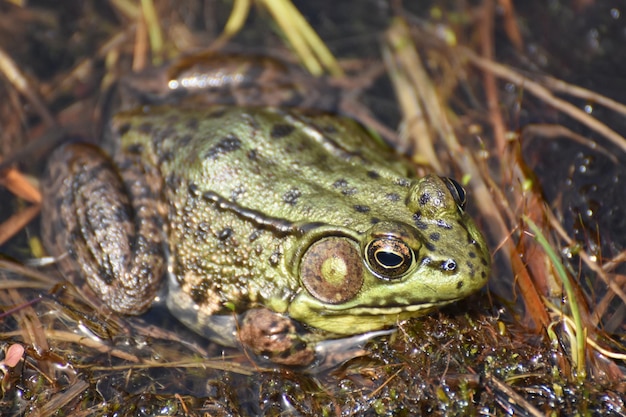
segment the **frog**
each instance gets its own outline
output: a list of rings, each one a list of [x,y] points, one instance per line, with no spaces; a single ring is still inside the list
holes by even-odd
[[[466,209],[466,192],[456,180],[431,173],[417,177],[412,166],[375,138],[374,134],[354,119],[328,111],[274,103],[212,103],[203,92],[175,91],[182,83],[164,77],[172,90],[157,100],[122,106],[107,119],[99,144],[67,143],[52,153],[42,179],[42,239],[49,253],[57,258],[62,272],[70,282],[87,282],[88,290],[111,310],[124,315],[139,315],[148,310],[162,290],[169,310],[185,326],[223,346],[242,347],[257,359],[288,366],[309,366],[319,360],[317,347],[323,343],[371,334],[462,299],[480,290],[487,283],[491,262],[486,240]],[[219,70],[220,60],[214,58],[202,67],[220,72],[220,81],[241,79]],[[228,60],[241,76],[241,66],[255,67],[245,57]]]

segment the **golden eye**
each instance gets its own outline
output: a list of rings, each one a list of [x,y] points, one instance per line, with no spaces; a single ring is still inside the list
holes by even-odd
[[[404,242],[398,239],[385,237],[387,238],[379,238],[375,239],[366,246],[365,253],[366,259],[371,269],[382,278],[395,279],[402,277],[412,265],[414,256],[412,249]]]
[[[338,304],[352,299],[358,294],[363,283],[363,265],[357,245],[347,238],[329,237],[320,240],[311,245],[303,255],[300,266],[300,279],[307,291],[314,297],[323,302],[331,304]]]
[[[456,203],[461,210],[464,210],[467,202],[467,198],[465,190],[457,181],[451,178],[447,177],[441,177],[446,186],[453,197]]]

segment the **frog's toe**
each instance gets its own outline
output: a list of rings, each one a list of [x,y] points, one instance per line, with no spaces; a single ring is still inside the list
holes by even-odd
[[[315,352],[300,335],[295,322],[286,316],[273,312],[267,309],[254,309],[247,312],[238,333],[240,342],[246,347],[250,348],[254,354],[278,364],[296,366],[304,366],[313,362],[315,358]]]

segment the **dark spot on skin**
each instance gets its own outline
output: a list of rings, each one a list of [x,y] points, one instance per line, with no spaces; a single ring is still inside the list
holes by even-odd
[[[221,241],[224,241],[228,239],[233,233],[233,229],[229,227],[227,227],[223,229],[217,234],[217,238]]]
[[[98,266],[98,276],[103,280],[106,285],[112,285],[115,281],[114,277],[110,274],[108,269],[102,266]]]
[[[408,187],[411,185],[410,181],[404,178],[399,178],[394,181],[395,184],[400,186],[403,187]]]
[[[452,271],[456,270],[457,266],[457,264],[454,260],[450,259],[446,260],[441,263],[441,269],[443,269],[445,271]]]
[[[150,255],[158,256],[162,256],[162,249],[163,251],[162,245],[160,242],[150,241],[147,245],[145,252],[146,253]],[[160,221],[156,223],[154,224],[161,224]],[[149,269],[147,273],[150,273]]]
[[[192,135],[188,134],[184,135],[178,140],[178,145],[182,148],[183,148],[187,147],[192,140],[193,139]]]
[[[148,122],[144,122],[138,126],[138,131],[142,133],[147,134],[151,133],[153,129],[153,124]]]
[[[199,187],[194,183],[190,183],[188,186],[188,193],[193,196],[195,197],[199,197],[200,193],[199,191]]]
[[[270,135],[272,139],[279,139],[289,135],[295,130],[295,126],[288,124],[277,124],[273,125],[271,130]]]
[[[349,182],[342,178],[337,180],[332,184],[334,188],[339,188],[343,189],[341,191],[342,195],[347,196],[351,196],[357,194],[358,190],[354,187],[352,187],[348,188]]]
[[[430,252],[435,252],[436,250],[436,246],[429,242],[426,242],[425,245],[426,249]]]
[[[279,329],[283,327],[285,326],[280,326],[280,324],[278,320],[276,319],[271,319],[267,324],[267,328],[272,329]]]
[[[347,187],[348,184],[347,180],[343,179],[339,179],[333,183],[333,187],[338,188],[343,188]]]
[[[164,129],[155,131],[151,135],[152,142],[157,149],[165,143],[169,143],[172,138],[176,137],[178,132],[171,126],[169,126]]]
[[[130,131],[131,127],[130,123],[125,123],[123,124],[117,128],[117,133],[119,136],[123,136],[127,134]]]
[[[458,288],[456,289],[461,289],[463,287],[464,283],[462,280],[458,282],[456,286]]]
[[[472,258],[476,258],[476,253],[472,251],[471,250],[468,254],[469,257]]]
[[[367,172],[367,176],[372,179],[376,179],[380,178],[380,175],[377,171],[371,170]]]
[[[434,232],[429,235],[429,239],[433,241],[438,241],[440,238],[440,234],[438,232]]]
[[[376,224],[380,222],[380,219],[375,217],[373,217],[370,219],[370,223],[373,225]]]
[[[421,214],[419,213],[417,213],[413,215],[413,217],[414,223],[417,228],[424,231],[428,229],[428,224],[421,220]]]
[[[205,299],[206,294],[201,291],[199,287],[195,287],[193,288],[192,288],[189,294],[193,301],[197,304],[198,304],[202,303]]]
[[[240,139],[236,136],[231,133],[223,138],[209,149],[204,156],[205,159],[213,160],[217,159],[220,155],[232,152],[240,149],[242,143]]]
[[[165,182],[167,186],[167,187],[172,188],[174,189],[179,187],[181,181],[180,180],[175,174],[171,173],[165,178]]]
[[[448,229],[448,230],[452,229],[452,226],[443,220],[441,219],[437,219],[436,222],[435,222],[437,226],[444,229]]]
[[[431,197],[432,196],[428,193],[424,193],[419,197],[418,202],[421,206],[425,206],[430,201]]]
[[[253,231],[249,236],[249,241],[252,242],[259,238],[260,237],[262,232],[261,231],[261,230],[256,229],[258,230]]]
[[[400,201],[400,195],[396,193],[389,193],[385,195],[385,198],[392,202],[396,202]]]
[[[245,188],[241,186],[237,186],[239,187],[235,187],[231,192],[231,199],[232,201],[236,201],[239,197],[245,193]]]
[[[194,131],[195,131],[198,129],[199,123],[198,119],[195,118],[191,118],[187,120],[186,124],[185,124],[187,129]]]
[[[282,197],[283,202],[290,205],[294,206],[296,205],[298,200],[301,195],[301,191],[300,190],[296,188],[291,188],[293,189],[288,190]]]
[[[138,155],[142,153],[144,148],[142,144],[136,143],[132,144],[131,144],[126,147],[126,152],[130,154]]]
[[[155,248],[154,246],[155,244],[154,240],[153,240],[148,237],[142,235],[138,235],[135,242],[133,243],[138,247],[145,248],[147,252],[149,252]],[[154,221],[154,217],[147,217],[143,219],[148,222],[153,221]],[[160,225],[161,224],[160,219],[159,221],[157,217],[156,224],[156,225]]]
[[[280,252],[276,251],[270,255],[269,259],[270,266],[271,264],[274,268],[275,267],[279,264],[282,254]]]
[[[484,279],[486,278],[486,274],[483,270],[481,273],[481,278]]]
[[[207,239],[206,238],[207,233],[210,229],[209,224],[206,222],[202,222],[198,224],[197,231],[197,235],[203,240]]]
[[[127,221],[130,217],[128,212],[128,208],[124,205],[122,205],[115,208],[113,214],[113,219],[114,219],[118,221]]]
[[[356,211],[360,213],[367,213],[370,211],[370,207],[369,206],[361,205],[355,205],[353,206]]]
[[[483,266],[487,266],[488,264],[488,262],[483,258],[481,258],[481,263]]]
[[[174,153],[170,150],[162,152],[159,153],[159,160],[158,158],[159,165],[170,162],[172,161],[174,157]]]
[[[247,154],[247,158],[250,160],[256,160],[257,158],[257,153],[256,149],[251,149]]]

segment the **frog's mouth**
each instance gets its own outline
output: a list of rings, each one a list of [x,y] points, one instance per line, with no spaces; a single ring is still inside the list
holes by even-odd
[[[419,313],[413,315],[419,315],[428,313],[430,311],[455,302],[460,300],[463,298],[456,298],[452,299],[434,302],[409,305],[383,307],[379,306],[371,306],[349,307],[337,305],[327,306],[323,309],[319,310],[318,314],[325,316],[348,314],[360,316],[396,315],[406,313]]]
[[[313,327],[337,334],[344,335],[362,333],[380,329],[397,324],[398,322],[409,318],[423,315],[442,306],[459,300],[465,297],[459,297],[451,299],[425,302],[417,304],[377,306],[363,305],[354,306],[349,303],[341,305],[329,305],[318,302],[310,297],[305,296],[301,298],[297,297],[292,301],[287,313],[294,319]]]

